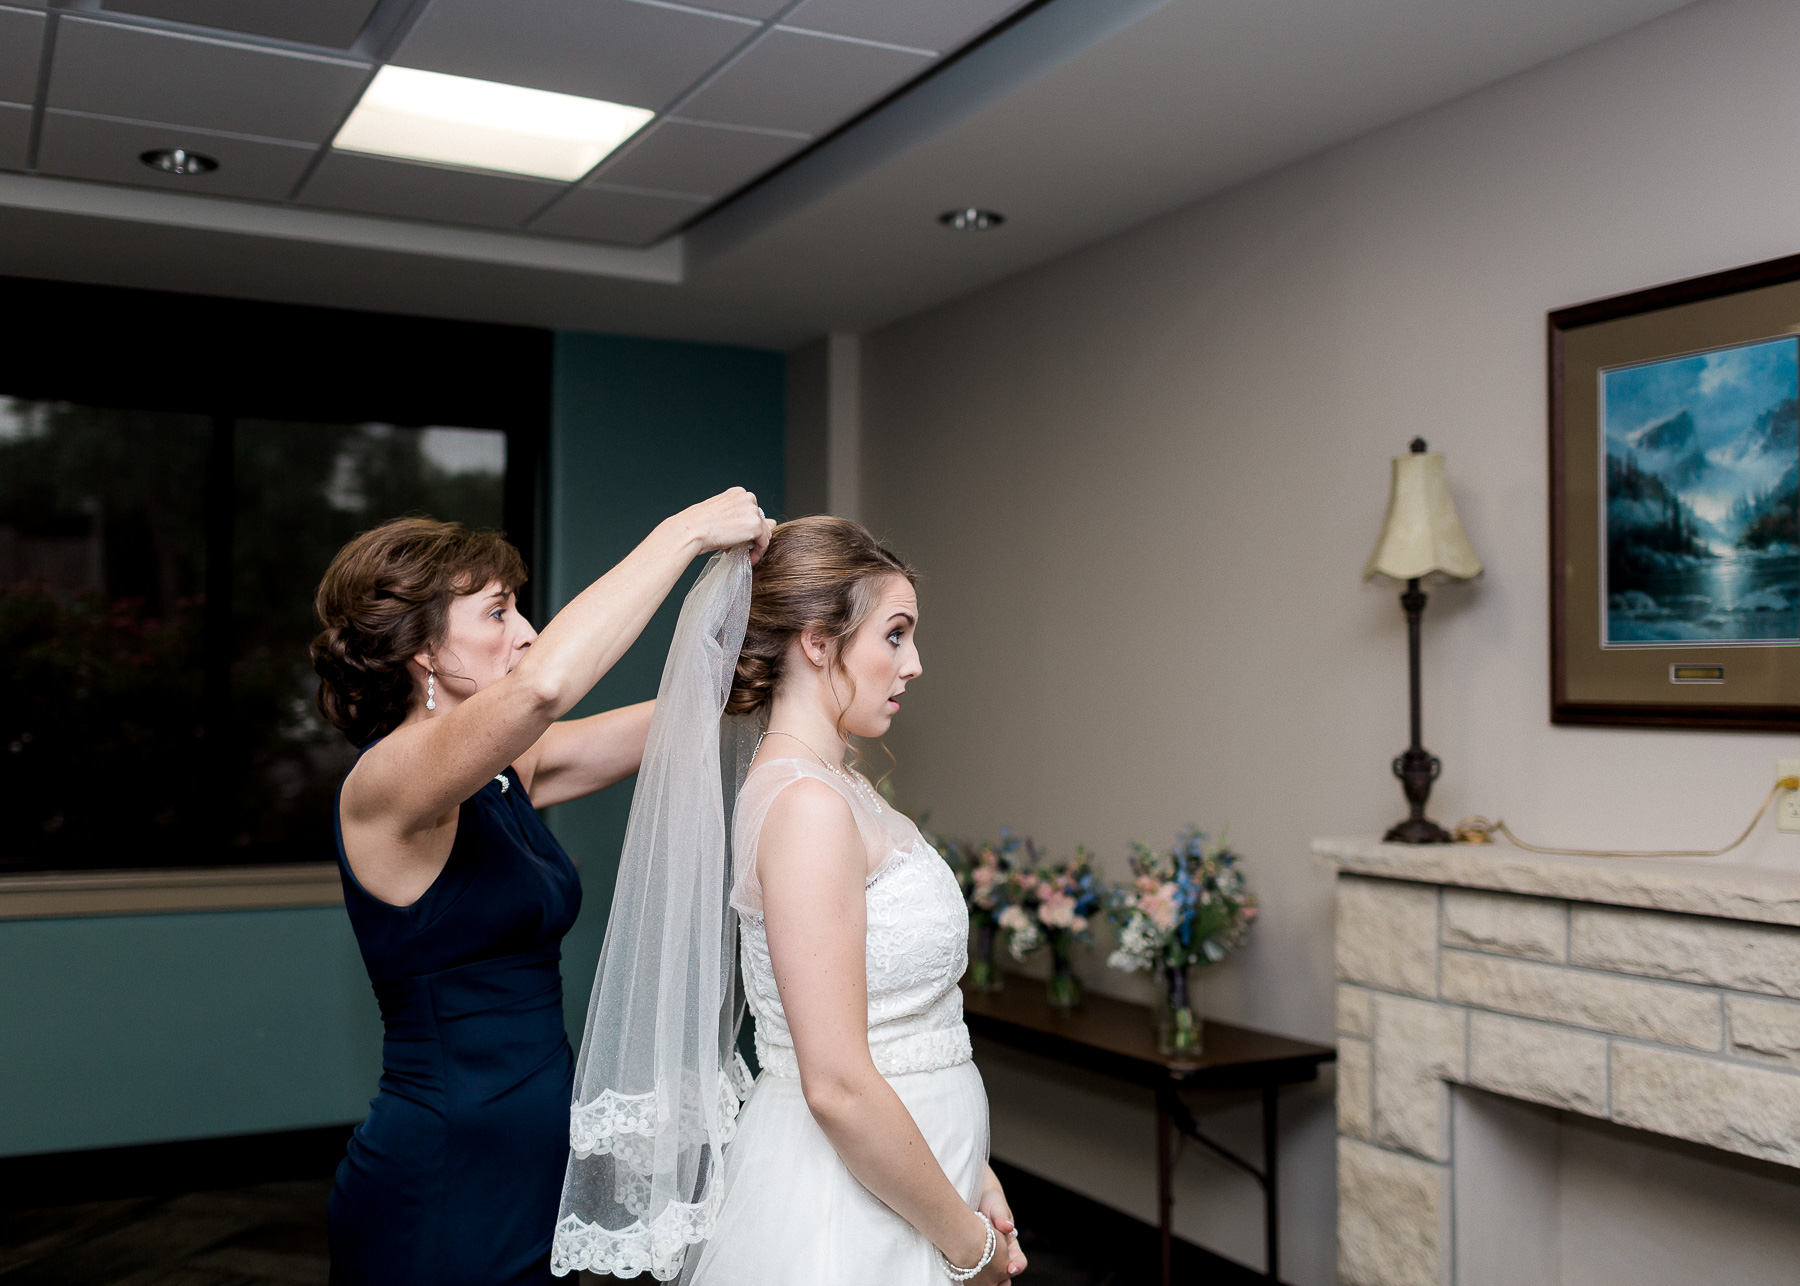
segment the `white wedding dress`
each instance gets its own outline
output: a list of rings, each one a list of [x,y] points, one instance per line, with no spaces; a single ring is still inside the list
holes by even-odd
[[[755,871],[756,844],[770,804],[783,788],[805,777],[825,782],[849,802],[874,864],[866,886],[868,1037],[875,1065],[907,1107],[952,1183],[974,1207],[988,1158],[988,1105],[982,1081],[973,1063],[958,984],[967,962],[968,915],[954,875],[909,819],[883,803],[860,777],[854,786],[813,761],[758,757],[739,795],[733,821],[733,905],[741,915],[741,962],[761,1070],[724,1153],[725,1194],[714,1232],[703,1248],[690,1251],[683,1280],[690,1286],[844,1286],[861,1281],[889,1286],[939,1286],[945,1279],[933,1244],[856,1181],[812,1117],[802,1093],[795,1050],[773,974]]]

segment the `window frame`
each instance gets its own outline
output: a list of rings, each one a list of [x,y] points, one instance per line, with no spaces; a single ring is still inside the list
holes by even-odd
[[[231,558],[211,556],[231,549],[235,507],[209,502],[234,486],[234,437],[239,420],[451,426],[504,432],[508,441],[502,523],[533,576],[519,592],[520,609],[530,615],[537,604],[553,370],[554,334],[537,328],[0,276],[0,395],[22,399],[206,416],[213,427],[208,465],[206,662],[208,718],[229,705]],[[268,862],[239,866],[47,869],[0,875],[0,918],[327,905],[341,901],[333,862]]]

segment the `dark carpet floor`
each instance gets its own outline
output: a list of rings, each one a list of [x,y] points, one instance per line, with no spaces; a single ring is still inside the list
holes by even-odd
[[[213,1192],[109,1200],[0,1213],[0,1282],[8,1286],[326,1286],[330,1270],[326,1246],[325,1196],[331,1181],[314,1179],[269,1183]]]
[[[143,1186],[155,1196],[115,1192],[100,1200],[70,1201],[71,1189],[81,1192],[80,1172],[68,1166],[59,1174],[45,1169],[41,1186],[15,1165],[7,1169],[6,1209],[0,1209],[0,1286],[328,1286],[325,1203],[330,1178],[310,1177],[246,1183],[213,1191],[170,1191],[171,1182]],[[1020,1239],[1032,1264],[1023,1280],[1033,1286],[1148,1286],[1160,1277],[1153,1229],[1027,1173],[996,1163],[1016,1207],[1027,1220]],[[1184,1241],[1176,1244],[1176,1281],[1228,1286],[1263,1280]],[[614,1279],[585,1277],[583,1282],[598,1286]]]

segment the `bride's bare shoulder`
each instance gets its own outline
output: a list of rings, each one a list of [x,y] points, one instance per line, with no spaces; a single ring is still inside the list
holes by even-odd
[[[858,869],[865,862],[864,844],[850,803],[831,784],[804,774],[784,785],[768,806],[757,848],[757,864],[766,872],[773,866],[804,866],[811,869],[835,858],[854,859]]]

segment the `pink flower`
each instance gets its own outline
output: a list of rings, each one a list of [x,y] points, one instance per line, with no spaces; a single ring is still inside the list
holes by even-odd
[[[1175,883],[1163,883],[1153,894],[1139,900],[1139,908],[1163,933],[1174,930],[1178,919],[1177,892]]]
[[[1086,931],[1088,927],[1088,920],[1086,916],[1074,915],[1071,919],[1069,927],[1076,933],[1080,933]]]
[[[1074,910],[1075,902],[1060,891],[1053,891],[1040,902],[1038,917],[1045,926],[1055,928],[1071,928],[1075,917]]]

